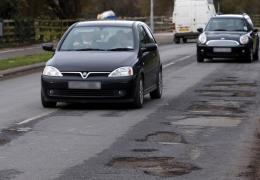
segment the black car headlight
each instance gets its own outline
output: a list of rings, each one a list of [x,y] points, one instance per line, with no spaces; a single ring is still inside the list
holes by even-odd
[[[204,44],[207,42],[207,38],[205,33],[204,33],[200,35],[198,39],[199,43]]]
[[[109,77],[123,77],[132,76],[133,74],[133,68],[131,67],[121,67],[119,68],[118,68],[109,74]]]
[[[63,76],[61,72],[56,68],[51,66],[46,66],[44,69],[43,73],[42,74],[46,76],[58,77],[62,77]]]
[[[249,43],[249,37],[246,35],[242,35],[240,38],[240,43],[243,45],[245,45]]]

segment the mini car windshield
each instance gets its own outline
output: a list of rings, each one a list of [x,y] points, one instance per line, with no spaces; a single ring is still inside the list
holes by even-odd
[[[105,26],[93,26],[89,27],[76,27],[71,30],[63,42],[60,48],[60,51],[130,51],[134,49],[134,44],[133,31],[131,27]]]
[[[248,31],[248,27],[244,19],[238,18],[215,18],[211,19],[206,28],[205,31],[243,31],[247,32]]]

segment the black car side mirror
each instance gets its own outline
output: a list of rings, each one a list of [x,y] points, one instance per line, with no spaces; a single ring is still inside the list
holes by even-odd
[[[44,43],[46,44],[42,44],[42,46],[43,50],[48,51],[55,52],[54,46],[53,43]]]
[[[150,44],[146,44],[141,46],[141,50],[144,52],[156,51],[158,48],[157,44],[153,43],[148,43]]]
[[[203,33],[203,28],[199,28],[196,30],[200,33]]]

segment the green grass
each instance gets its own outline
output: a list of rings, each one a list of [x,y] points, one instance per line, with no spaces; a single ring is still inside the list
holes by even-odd
[[[38,63],[45,62],[51,58],[52,57],[52,53],[46,52],[48,53],[44,53],[35,55],[22,56],[14,58],[7,59],[1,60],[0,61],[0,70],[5,70],[9,69],[23,66],[30,65]]]

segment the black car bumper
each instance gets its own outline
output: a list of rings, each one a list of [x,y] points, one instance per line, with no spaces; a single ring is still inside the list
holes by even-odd
[[[190,39],[194,39],[198,38],[199,34],[200,33],[194,32],[189,32],[187,33],[176,33],[174,34],[174,38],[183,38]]]
[[[132,102],[133,100],[134,92],[136,84],[136,76],[131,77],[113,78],[100,78],[86,79],[88,80],[70,78],[62,77],[55,77],[41,76],[42,90],[42,95],[46,101],[55,102],[63,102],[82,103],[103,102],[101,103],[110,102]],[[69,82],[98,82],[102,85],[100,89],[85,89],[81,88],[77,89],[73,88],[73,89],[69,88]]]
[[[251,50],[249,46],[244,46],[228,47],[214,47],[203,45],[197,45],[197,54],[201,56],[201,57],[208,58],[246,58],[250,57],[250,52]],[[224,53],[223,49],[229,49],[230,51],[225,52]],[[223,52],[221,52],[221,48],[222,50]]]

